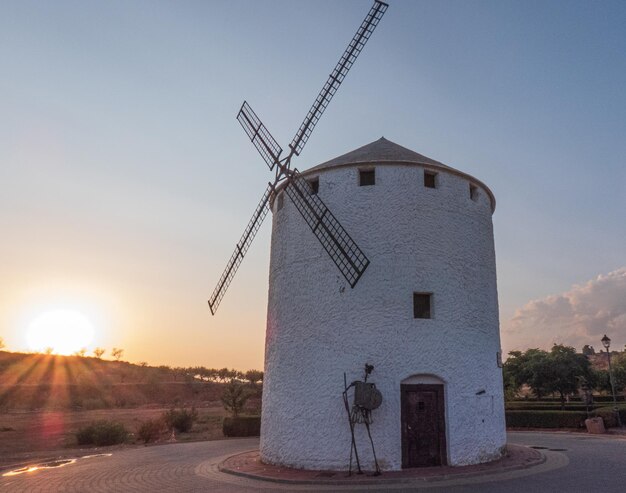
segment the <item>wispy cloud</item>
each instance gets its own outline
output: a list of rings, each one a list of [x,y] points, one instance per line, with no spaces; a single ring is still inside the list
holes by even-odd
[[[555,343],[561,343],[573,346],[579,349],[585,344],[594,345],[597,350],[604,333],[608,334],[613,340],[615,349],[622,349],[626,336],[626,266],[580,285],[575,285],[566,292],[530,302],[515,311],[514,317],[503,326],[503,337],[513,348],[522,349],[530,347],[548,347]]]

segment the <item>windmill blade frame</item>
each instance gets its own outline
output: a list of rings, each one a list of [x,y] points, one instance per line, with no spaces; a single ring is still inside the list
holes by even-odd
[[[237,119],[255,147],[270,169],[273,170],[280,158],[282,152],[282,148],[277,142],[246,101],[244,101],[237,115]]]
[[[289,155],[281,160],[282,149],[246,101],[244,101],[237,115],[237,119],[255,147],[268,166],[272,170],[277,166],[274,184],[270,183],[256,209],[233,253],[208,302],[213,316],[269,210],[269,201],[277,186],[282,180],[286,180],[284,190],[349,284],[353,289],[369,264],[369,260],[320,198],[313,193],[309,184],[296,169],[290,169],[291,160],[294,154],[299,155],[320,118],[384,14],[389,5],[384,2],[376,0],[350,42],[310,109],[289,146],[290,150]]]
[[[387,9],[389,4],[376,0],[355,34],[315,100],[289,146],[294,154],[299,155],[320,118],[344,79]]]
[[[212,294],[208,301],[212,315],[214,315],[233,278],[252,242],[269,211],[269,202],[274,189],[273,184],[269,184],[257,206],[235,249]]]
[[[354,287],[367,268],[370,262],[364,253],[318,195],[313,193],[310,183],[294,168],[288,180],[285,191],[300,213],[309,227],[352,288]]]

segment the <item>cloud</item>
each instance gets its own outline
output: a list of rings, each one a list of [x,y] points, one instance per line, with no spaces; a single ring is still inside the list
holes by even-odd
[[[612,347],[621,350],[626,339],[626,266],[605,275],[601,275],[581,285],[574,285],[569,291],[530,302],[516,311],[513,317],[503,328],[503,339],[516,349],[525,349],[531,347],[549,348],[553,343],[561,343],[576,347],[579,351],[585,343],[595,346],[596,350],[601,348],[600,340],[605,332],[613,341]]]

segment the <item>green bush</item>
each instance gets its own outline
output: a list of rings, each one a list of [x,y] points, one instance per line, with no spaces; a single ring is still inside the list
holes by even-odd
[[[193,408],[190,410],[184,409],[171,409],[163,414],[163,420],[169,430],[175,429],[177,431],[182,433],[190,431],[194,423],[198,417],[197,411]]]
[[[584,427],[584,420],[587,419],[587,412],[571,411],[543,410],[539,411],[521,410],[505,410],[507,427],[518,428],[579,428]]]
[[[79,445],[89,445],[104,446],[124,443],[128,437],[128,433],[123,424],[111,421],[101,420],[79,429],[76,433],[77,441]]]
[[[260,416],[239,416],[237,417],[226,417],[223,421],[223,434],[228,437],[237,437],[260,436]]]
[[[614,427],[618,426],[617,420],[614,409],[613,405],[599,408],[593,411],[596,416],[602,417],[606,428]],[[620,417],[622,424],[626,424],[626,404],[618,404],[618,409]]]
[[[146,444],[159,438],[165,427],[165,424],[162,419],[149,419],[141,423],[141,424],[137,430],[137,437]]]
[[[560,403],[528,402],[530,403],[520,402],[510,402],[505,404],[505,409],[508,410],[541,411],[557,411],[562,409]],[[566,411],[586,411],[586,405],[578,403],[572,404],[568,404],[566,403],[563,410]],[[593,404],[589,407],[592,409],[603,406],[603,404]]]
[[[604,395],[602,396],[594,396],[594,401],[599,402],[605,402],[612,403],[614,398],[610,395]],[[617,395],[616,397],[616,401],[621,402],[625,401],[626,399],[624,395]]]

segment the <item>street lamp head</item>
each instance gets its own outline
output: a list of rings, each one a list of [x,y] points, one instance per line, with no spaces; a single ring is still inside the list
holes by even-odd
[[[610,346],[611,339],[605,334],[601,341],[604,347],[608,352],[608,350]]]

